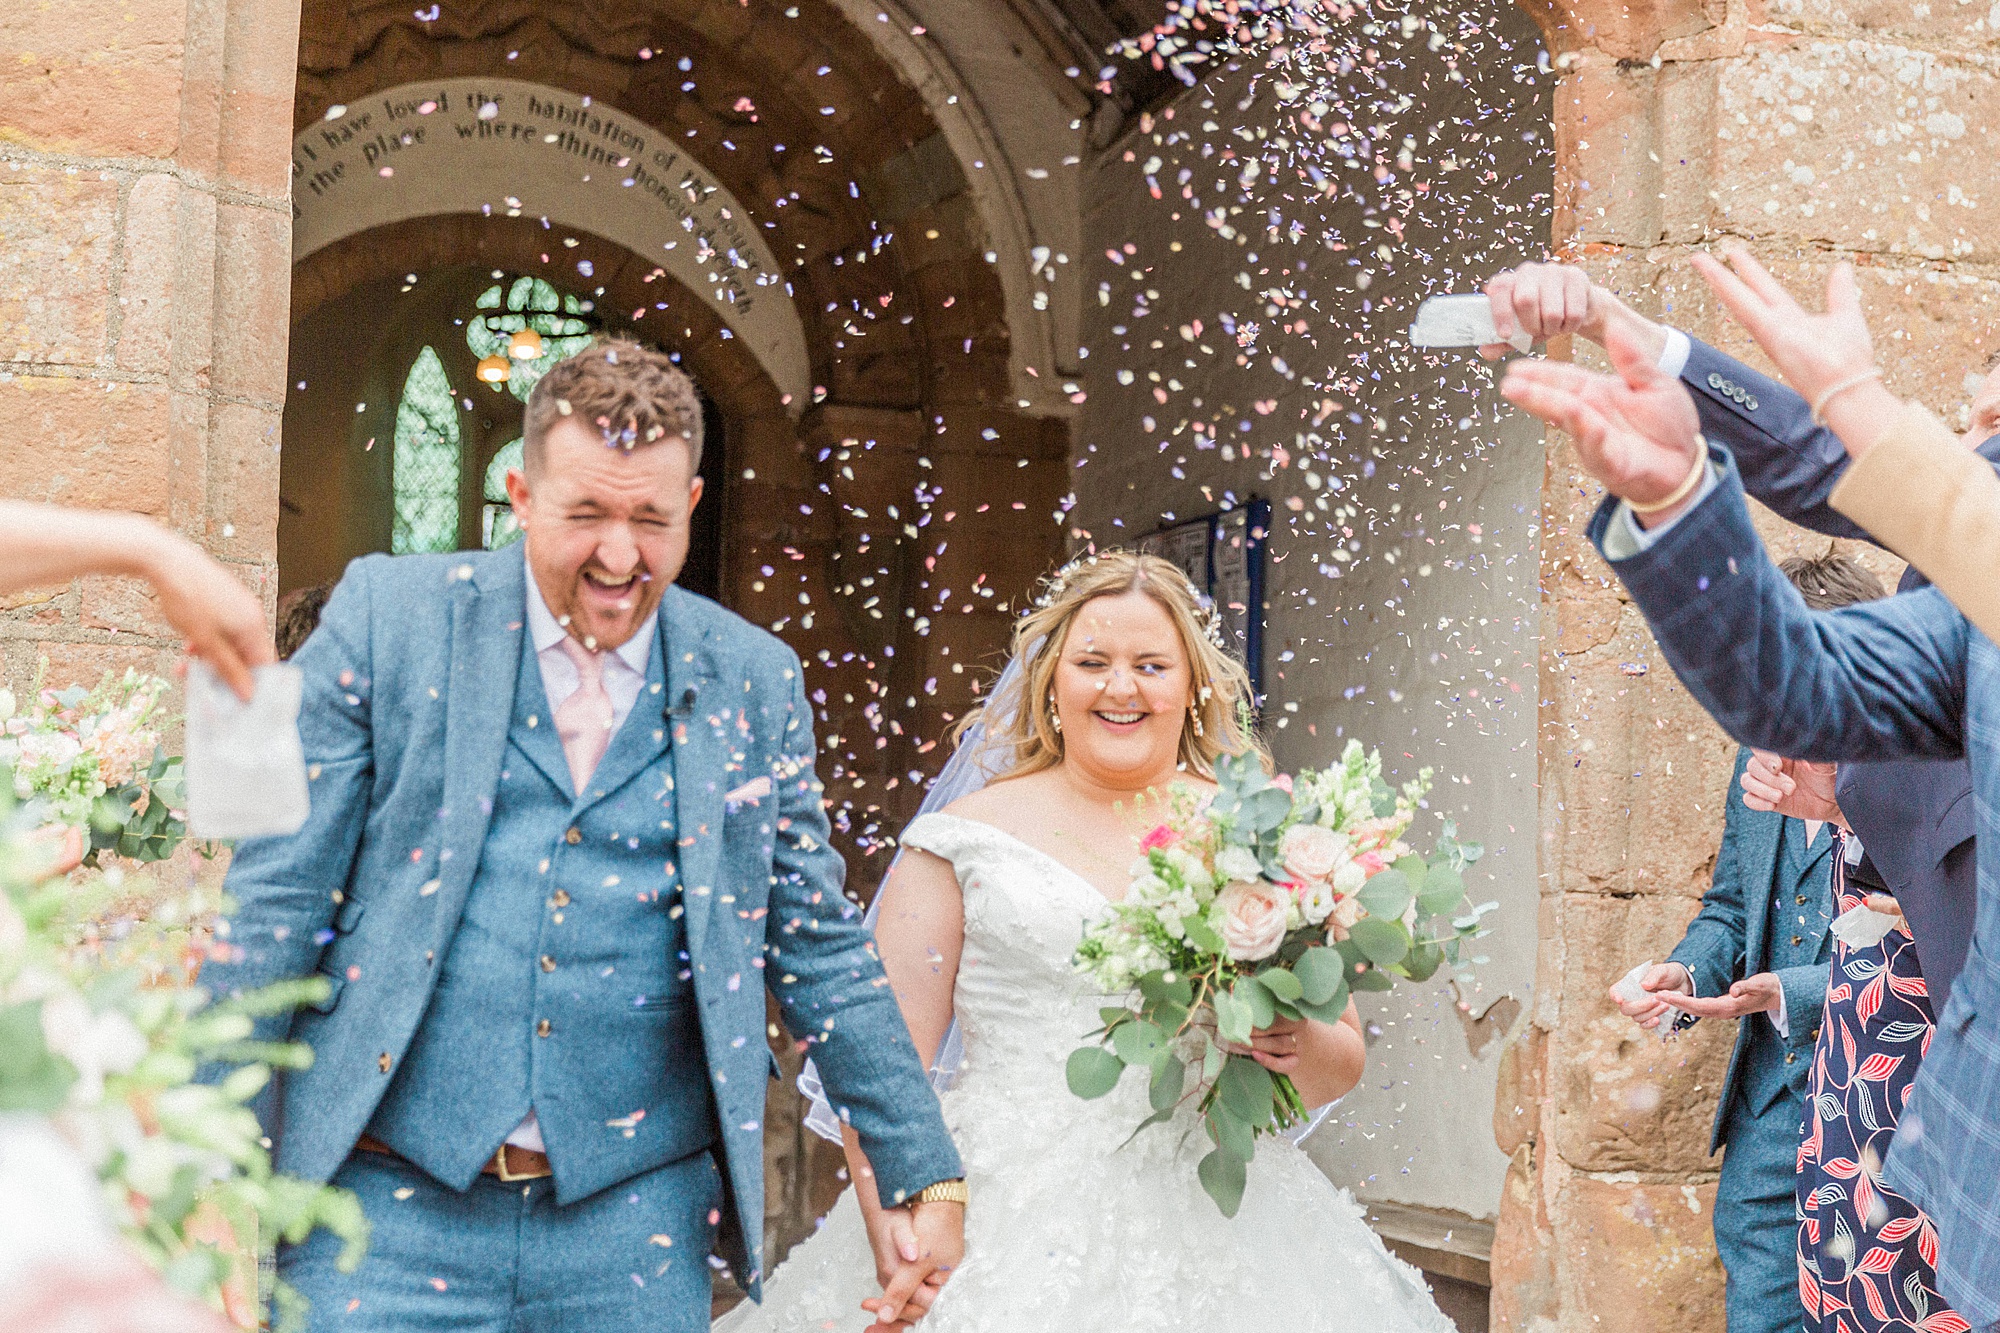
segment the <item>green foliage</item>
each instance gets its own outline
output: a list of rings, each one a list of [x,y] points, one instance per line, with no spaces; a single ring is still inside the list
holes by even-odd
[[[1086,1046],[1073,1051],[1066,1063],[1066,1080],[1071,1091],[1080,1098],[1091,1100],[1107,1095],[1117,1084],[1125,1069],[1125,1062],[1112,1052],[1096,1046]]]

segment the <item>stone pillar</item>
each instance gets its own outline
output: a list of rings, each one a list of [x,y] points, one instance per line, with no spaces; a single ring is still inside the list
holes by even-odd
[[[275,587],[278,455],[290,279],[289,146],[299,0],[29,0],[0,10],[0,439],[0,493],[14,498],[140,511],[201,542],[268,597]],[[166,668],[177,644],[141,588],[117,580],[85,580],[0,601],[0,660],[11,683],[22,683],[46,654],[52,680],[93,682],[106,667]]]
[[[1742,239],[1798,294],[1816,304],[1833,261],[1853,259],[1890,386],[1957,420],[1969,380],[2000,342],[2000,287],[1978,266],[2000,238],[1974,203],[1996,183],[1989,147],[2000,105],[1989,60],[1990,19],[1965,7],[1795,0],[1631,5],[1585,0],[1539,11],[1561,78],[1555,95],[1556,247],[1644,309],[1761,364],[1685,262],[1692,249]],[[1723,1277],[1710,1236],[1718,1159],[1706,1154],[1710,1121],[1734,1026],[1710,1022],[1665,1048],[1617,1016],[1604,990],[1633,963],[1665,958],[1709,884],[1734,749],[1671,676],[1634,609],[1582,533],[1602,491],[1578,470],[1566,440],[1550,438],[1544,494],[1540,944],[1535,1003],[1510,1040],[1495,1113],[1496,1138],[1512,1158],[1493,1259],[1495,1328],[1698,1332],[1723,1329]],[[1762,516],[1774,554],[1824,550],[1827,542]],[[1894,561],[1870,551],[1877,572],[1894,579]]]

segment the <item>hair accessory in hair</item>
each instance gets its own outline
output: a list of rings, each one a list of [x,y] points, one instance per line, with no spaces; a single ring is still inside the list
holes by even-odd
[[[1087,553],[1068,562],[1046,578],[1041,591],[1030,604],[1037,609],[1045,609],[1058,602],[1066,595],[1070,581],[1076,574],[1095,565],[1101,557],[1098,553]],[[1173,565],[1175,573],[1180,575],[1201,617],[1204,636],[1215,647],[1226,652],[1230,650],[1219,609],[1212,599],[1196,589],[1183,571]]]

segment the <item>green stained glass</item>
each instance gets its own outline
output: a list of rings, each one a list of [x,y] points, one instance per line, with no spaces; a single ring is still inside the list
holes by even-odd
[[[491,460],[486,470],[483,485],[483,544],[488,549],[497,549],[518,539],[521,534],[507,495],[505,482],[507,471],[524,467],[524,439],[517,438],[500,449]]]
[[[461,446],[455,397],[437,352],[427,345],[418,356],[407,377],[397,413],[392,471],[394,511],[391,550],[396,554],[451,551],[458,548],[461,463]]]
[[[525,403],[535,383],[553,364],[591,344],[590,325],[578,317],[590,313],[591,304],[561,292],[544,279],[522,276],[504,287],[497,282],[476,298],[476,308],[487,313],[467,321],[467,346],[480,358],[497,355],[509,358],[512,369],[506,386],[515,397]],[[525,360],[512,357],[510,347],[513,333],[532,328],[542,339],[541,355]]]

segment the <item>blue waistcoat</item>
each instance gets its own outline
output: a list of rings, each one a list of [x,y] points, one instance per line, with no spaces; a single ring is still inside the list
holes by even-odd
[[[545,695],[531,637],[524,634],[510,731],[483,853],[455,936],[441,961],[435,993],[368,1131],[440,1181],[463,1190],[532,1106],[554,1169],[558,1195],[565,1203],[713,1145],[719,1135],[708,1080],[696,1074],[705,1060],[685,946],[669,748],[661,713],[661,651],[651,653],[648,683],[578,801]]]
[[[1827,966],[1827,939],[1831,918],[1830,833],[1822,828],[1820,837],[1809,845],[1804,821],[1788,817],[1783,823],[1763,932],[1764,956],[1758,966],[1745,966],[1745,973]],[[1748,1047],[1741,1065],[1736,1093],[1752,1115],[1761,1115],[1789,1089],[1802,1091],[1808,1066],[1795,1044],[1780,1037],[1770,1015],[1757,1013],[1742,1020],[1748,1027]],[[1788,1028],[1801,1033],[1819,1028],[1821,1013],[1787,1013]]]

